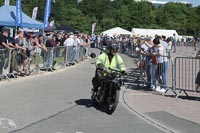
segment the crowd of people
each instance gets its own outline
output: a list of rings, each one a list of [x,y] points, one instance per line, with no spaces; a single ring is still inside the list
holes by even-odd
[[[10,30],[5,28],[6,29],[3,29],[0,35],[0,71],[1,79],[3,76],[3,70],[8,69],[8,73],[11,73],[16,72],[17,75],[22,76],[26,76],[30,75],[30,65],[33,59],[34,58],[38,57],[42,57],[43,61],[43,66],[37,68],[42,70],[47,68],[53,70],[55,69],[54,66],[56,63],[55,57],[60,55],[61,54],[64,58],[64,65],[68,66],[77,63],[84,58],[87,58],[89,54],[89,48],[92,41],[90,36],[86,34],[82,33],[79,33],[75,34],[71,32],[65,32],[67,33],[61,32],[45,32],[41,34],[36,34],[33,32],[24,32],[20,30],[18,30],[15,36],[16,37],[10,37]],[[10,67],[8,67],[8,63],[9,55],[11,59],[10,63]],[[60,53],[60,48],[64,49],[62,53]],[[9,54],[10,51],[10,56]]]
[[[14,38],[9,37],[9,29],[3,29],[0,35],[0,75],[3,75],[3,70],[8,63],[6,63],[9,53],[7,50],[11,51],[11,63],[8,69],[9,73],[17,72],[17,75],[24,76],[30,75],[30,65],[32,60],[37,56],[41,56],[43,60],[43,66],[38,69],[45,69],[49,68],[53,70],[56,63],[55,57],[60,56],[60,48],[64,49],[62,53],[61,53],[64,57],[64,65],[68,66],[73,65],[83,59],[88,57],[90,48],[99,48],[106,47],[105,40],[108,36],[100,34],[101,35],[89,35],[82,33],[78,33],[76,34],[68,32],[48,32],[36,35],[34,32],[24,32],[19,30]],[[137,64],[138,66],[143,72],[146,82],[147,88],[150,90],[155,90],[160,92],[164,92],[168,89],[167,86],[167,72],[169,63],[168,61],[171,55],[169,54],[172,52],[176,52],[176,47],[178,42],[177,37],[174,33],[171,37],[167,37],[162,35],[156,35],[153,37],[143,36],[133,35],[135,36],[125,35],[113,35],[112,37],[115,41],[119,48],[119,52],[127,54],[131,56],[139,56],[140,58]],[[199,73],[196,82],[196,89],[199,85]],[[197,45],[197,41],[194,39],[193,43]]]
[[[127,54],[131,56],[139,56],[139,60],[137,64],[138,68],[142,71],[142,78],[144,73],[144,79],[146,84],[146,88],[149,90],[155,90],[163,93],[167,91],[168,89],[168,83],[169,81],[167,79],[168,75],[167,74],[169,65],[169,61],[172,52],[175,53],[177,49],[177,46],[179,46],[178,35],[177,37],[174,33],[171,37],[167,37],[162,35],[155,35],[154,37],[142,36],[132,36],[128,35],[122,36],[115,36],[115,35],[112,37],[119,46],[119,52]],[[104,43],[104,39],[107,35],[103,36],[97,36],[101,39],[97,39],[96,47],[103,47]],[[195,50],[196,52],[197,48],[198,41],[193,38],[192,45],[194,52]]]
[[[139,54],[140,58],[138,62],[138,66],[144,75],[145,79],[147,83],[146,83],[148,90],[155,90],[161,92],[166,92],[167,88],[167,74],[168,64],[168,60],[170,56],[170,51],[173,44],[173,39],[171,38],[167,38],[167,40],[165,36],[162,36],[156,35],[154,38],[141,36],[142,37],[138,38],[137,43],[135,47],[135,51]]]

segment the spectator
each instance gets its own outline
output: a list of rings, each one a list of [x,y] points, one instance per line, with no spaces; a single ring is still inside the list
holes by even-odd
[[[195,52],[197,48],[198,38],[196,34],[193,36],[193,41],[192,39],[193,42],[193,46]]]
[[[47,61],[48,59],[47,63],[48,61],[47,67],[53,69],[54,70],[55,69],[54,66],[56,62],[55,59],[55,55],[56,57],[55,52],[55,47],[56,47],[60,44],[57,44],[56,39],[56,35],[52,35],[51,38],[50,36],[46,43],[46,46],[48,50],[47,57]]]
[[[24,42],[23,32],[19,30],[18,32],[17,30],[17,34],[15,38],[15,45],[17,49],[17,59],[18,67],[17,69],[18,75],[23,76],[24,76],[24,74],[28,76],[29,74],[28,68],[28,64],[29,62],[28,57],[26,53],[26,48]]]
[[[146,73],[147,67],[147,56],[146,56],[148,53],[148,47],[146,43],[145,42],[145,37],[143,36],[141,36],[140,41],[140,48],[138,52],[139,52],[141,58],[139,66],[142,71],[143,74],[144,72],[145,80],[147,79],[147,71]]]
[[[44,42],[44,39],[42,34],[39,34],[37,38],[35,40],[36,49],[36,53],[37,55],[35,56],[39,56],[41,53],[41,55],[43,58],[43,67],[41,68],[46,68],[46,64],[47,54],[48,51],[45,45],[46,42]],[[40,62],[36,62],[37,66],[39,63]]]
[[[153,75],[153,82],[155,86],[156,84],[156,80],[158,81],[159,85],[163,85],[163,81],[159,78],[161,77],[163,72],[164,72],[164,65],[163,52],[164,48],[162,44],[161,45],[160,41],[158,37],[153,40],[154,44],[152,55],[157,58],[154,59],[156,59],[154,63],[152,64],[154,64],[153,68],[153,72],[152,73],[157,75]],[[167,91],[165,90],[167,89],[162,88],[159,86],[157,86],[156,89],[156,91],[163,92]]]
[[[197,76],[195,82],[195,91],[198,92],[199,92],[200,82],[200,70],[197,74]],[[200,59],[200,49],[197,53],[196,58]]]
[[[35,40],[34,33],[33,32],[29,32],[25,35],[27,36],[24,38],[24,43],[27,50],[26,51],[28,58],[29,56],[29,61],[31,62],[34,55],[35,55],[35,51],[34,40]]]
[[[74,58],[73,54],[74,50],[73,51],[74,43],[74,34],[72,33],[68,36],[70,37],[66,39],[64,43],[64,47],[65,45],[67,47],[66,52],[66,66],[73,65],[74,65]]]
[[[152,49],[154,45],[151,37],[149,37],[144,40],[146,40],[145,43],[148,48],[147,51],[147,55],[146,59],[147,65],[146,71],[147,75],[147,82],[148,80],[147,88],[150,90],[154,90],[155,86],[154,88],[152,77],[152,67],[153,69],[152,59],[151,55]]]
[[[4,29],[0,35],[0,77],[2,75],[3,71],[5,57],[6,50],[5,52],[3,49],[10,49],[9,45],[7,44],[8,40],[8,36],[9,32],[8,29]]]
[[[75,62],[78,63],[79,61],[79,55],[80,41],[80,36],[76,35],[74,37],[74,52]]]
[[[91,39],[91,38],[88,34],[86,37],[85,43],[86,41],[86,47],[85,48],[86,50],[85,55],[87,59],[89,56],[90,51]]]
[[[170,53],[172,48],[172,38],[170,37],[168,37],[166,41],[168,43],[168,47],[167,50],[169,51],[167,51],[170,57]]]
[[[164,42],[165,38],[165,37],[158,36],[159,39],[161,44],[162,44],[163,48],[163,57],[162,55],[164,66],[160,69],[162,69],[161,77],[162,81],[162,86],[160,86],[164,89],[167,89],[167,76],[168,62],[168,58],[166,57],[170,54],[167,54],[168,48],[168,44],[165,40]]]
[[[174,48],[174,52],[176,52],[176,47],[178,39],[178,38],[174,32],[173,36],[172,45]]]

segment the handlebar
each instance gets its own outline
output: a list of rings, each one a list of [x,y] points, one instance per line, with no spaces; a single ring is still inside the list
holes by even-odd
[[[120,70],[115,68],[109,67],[108,69],[112,71],[118,72],[122,72]]]

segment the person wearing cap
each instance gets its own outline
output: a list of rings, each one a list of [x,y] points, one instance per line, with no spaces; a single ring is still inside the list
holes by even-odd
[[[7,48],[8,49],[11,48],[7,45],[8,39],[8,32],[5,30],[4,29],[0,35],[0,78],[2,76],[4,63],[5,56],[5,52],[7,51],[2,50]]]
[[[3,69],[3,65],[5,68],[4,63],[5,58],[8,58],[8,56],[6,56],[6,52],[8,51],[5,51],[5,49],[10,49],[10,50],[16,47],[11,43],[9,39],[10,39],[9,36],[9,34],[10,30],[5,28],[6,29],[3,29],[2,33],[0,35],[0,75],[2,75]],[[4,50],[2,50],[3,48]]]
[[[107,40],[107,51],[102,53],[102,54],[99,55],[95,61],[96,69],[95,76],[92,80],[93,86],[93,91],[96,92],[98,88],[99,87],[101,82],[100,79],[102,79],[98,76],[101,74],[98,74],[98,70],[104,70],[104,68],[107,69],[108,72],[110,67],[111,68],[118,69],[122,74],[126,74],[126,69],[125,65],[121,56],[117,54],[118,50],[118,45],[111,39]]]
[[[5,49],[3,48],[8,49],[10,49],[15,46],[10,43],[9,42],[9,29],[4,29],[2,32],[2,34],[0,34],[0,49]]]

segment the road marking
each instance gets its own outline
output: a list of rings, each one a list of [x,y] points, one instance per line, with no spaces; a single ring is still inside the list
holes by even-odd
[[[0,127],[9,129],[10,128],[17,128],[16,124],[11,120],[6,118],[0,118]]]

